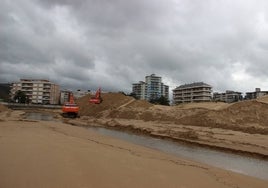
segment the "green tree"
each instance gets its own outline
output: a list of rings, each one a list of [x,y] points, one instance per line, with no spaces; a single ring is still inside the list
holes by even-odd
[[[139,99],[136,94],[132,92],[133,93],[131,93],[128,95],[136,99]]]
[[[160,97],[159,98],[150,100],[150,103],[162,105],[166,105],[169,106],[169,101],[166,97],[162,96]]]
[[[27,97],[25,93],[23,91],[19,90],[18,90],[15,95],[14,97],[14,101],[18,102],[19,103],[26,103],[27,101]]]

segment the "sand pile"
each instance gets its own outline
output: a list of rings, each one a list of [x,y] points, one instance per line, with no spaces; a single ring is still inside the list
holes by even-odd
[[[145,109],[144,108],[146,109],[151,107],[153,106],[155,106],[147,101],[143,100],[134,100],[134,101],[127,105],[126,107],[131,108],[141,108]]]
[[[120,93],[104,93],[103,92],[102,97],[103,100],[101,104],[93,104],[89,103],[89,99],[92,97],[89,95],[85,96],[81,98],[76,101],[80,108],[80,115],[83,116],[92,116],[99,117],[103,115],[104,113],[106,114],[111,112],[116,111],[122,108],[143,108],[152,106],[151,104],[146,101],[136,100],[132,97],[126,96],[124,94]]]
[[[176,106],[183,109],[189,109],[200,108],[214,110],[218,110],[226,108],[232,104],[221,102],[200,102],[198,103],[187,103]]]
[[[90,95],[81,98],[76,101],[77,103],[80,107],[80,115],[83,116],[89,116],[100,117],[107,116],[113,118],[114,118],[137,119],[136,114],[137,114],[153,106],[153,105],[146,101],[142,100],[137,100],[132,97],[126,96],[124,94],[120,93],[105,93],[101,95],[103,100],[101,104],[93,104],[89,103]]]
[[[266,95],[264,96],[260,97],[256,100],[259,102],[268,103],[268,95]]]
[[[205,108],[192,108],[188,109],[188,108],[184,109],[179,106],[172,106],[154,105],[146,101],[137,100],[123,108],[112,110],[107,117],[111,118],[132,119],[138,120],[149,121],[167,122],[172,123],[176,122],[181,118],[186,116],[193,115],[209,111]]]
[[[218,110],[212,110],[194,115],[190,115],[186,117],[181,118],[177,123],[199,126],[216,127],[242,131],[252,133],[268,134],[268,124],[267,126],[268,118],[268,104],[262,103],[255,100],[249,100],[251,101],[246,101],[235,103],[224,109]]]
[[[93,116],[96,118],[111,118],[128,119],[148,121],[154,121],[160,123],[170,123],[180,125],[187,125],[207,127],[219,128],[243,131],[244,132],[253,133],[268,134],[268,104],[263,102],[268,98],[262,98],[261,103],[257,100],[253,100],[238,102],[233,104],[219,103],[196,103],[173,106],[167,106],[153,105],[146,101],[140,100],[136,100],[132,97],[126,96],[120,93],[106,93],[102,95],[103,101],[100,105],[88,103],[91,96],[89,95],[86,96],[77,100],[77,102],[80,107],[80,116]]]
[[[144,100],[139,100],[131,99],[133,100],[126,104],[128,105],[124,105],[111,111],[107,114],[107,117],[112,118],[131,119],[143,120],[148,121],[155,121],[156,119],[153,115],[154,113],[150,108],[154,106],[154,105]]]

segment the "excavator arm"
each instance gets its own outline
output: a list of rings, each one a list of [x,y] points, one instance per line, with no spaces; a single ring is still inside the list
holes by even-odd
[[[100,104],[102,102],[101,93],[101,88],[98,88],[98,89],[95,94],[95,96],[90,98],[89,102],[93,104]]]

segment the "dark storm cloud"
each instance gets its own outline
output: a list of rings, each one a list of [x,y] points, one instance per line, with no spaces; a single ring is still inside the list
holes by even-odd
[[[266,74],[268,53],[268,24],[267,13],[268,5],[267,1],[239,0],[216,1],[208,0],[204,1],[186,0],[108,0],[75,0],[27,0],[23,1],[3,1],[0,8],[0,41],[0,81],[15,81],[21,77],[48,78],[67,88],[95,89],[100,86],[107,90],[130,92],[132,83],[141,80],[147,75],[154,73],[160,76],[173,88],[178,85],[198,81],[203,81],[212,85],[216,91],[223,91],[229,89],[245,91],[252,90],[257,87],[268,90],[268,79]]]

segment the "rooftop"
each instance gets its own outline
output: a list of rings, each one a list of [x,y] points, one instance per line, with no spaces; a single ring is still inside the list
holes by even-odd
[[[43,79],[20,79],[21,82],[51,82],[49,80]]]
[[[195,83],[181,85],[175,88],[175,90],[178,89],[182,89],[196,87],[211,87],[209,88],[213,87],[203,82],[193,82]]]

